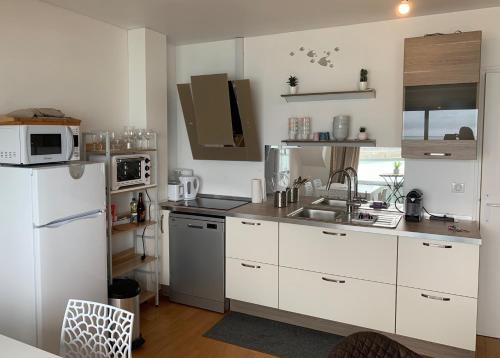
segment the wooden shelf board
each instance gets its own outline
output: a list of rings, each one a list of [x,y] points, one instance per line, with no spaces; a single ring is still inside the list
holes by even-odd
[[[111,191],[110,195],[114,195],[122,193],[130,192],[141,191],[146,189],[155,188],[157,187],[157,184],[152,184],[148,185],[142,185],[132,186],[121,189]]]
[[[135,154],[138,154],[152,152],[156,151],[156,149],[121,149],[117,150],[113,149],[111,151],[111,155]],[[104,150],[87,150],[86,153],[88,155],[106,155],[106,151]]]
[[[360,99],[368,99],[376,97],[376,89],[368,89],[366,90],[358,90],[342,91],[322,92],[310,93],[288,94],[280,95],[288,102],[299,102],[314,101],[337,100]]]
[[[80,126],[81,120],[70,117],[61,117],[63,118],[55,117],[47,117],[25,118],[21,118],[5,116],[0,116],[0,125],[67,125],[65,126],[74,125]]]
[[[150,256],[146,256],[144,260],[141,259],[141,255],[135,253],[133,248],[121,252],[114,255],[113,254],[112,263],[113,278],[121,276],[156,260],[155,257]]]
[[[116,225],[112,227],[112,234],[123,233],[137,230],[138,229],[142,229],[147,226],[151,226],[156,224],[158,222],[154,221],[145,221],[147,222],[139,223],[132,223],[122,224]]]
[[[140,292],[139,300],[141,304],[151,299],[156,297],[156,296],[155,292],[151,291],[148,291],[144,290]]]
[[[331,146],[354,147],[376,147],[376,140],[357,140],[335,141],[331,140],[327,141],[302,140],[284,140],[281,142],[288,145],[305,146]]]

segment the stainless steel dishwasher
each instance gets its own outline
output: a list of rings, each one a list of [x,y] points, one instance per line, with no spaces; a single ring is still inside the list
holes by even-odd
[[[169,295],[171,301],[198,307],[223,313],[227,307],[225,296],[225,219],[218,217],[203,216],[175,213],[171,213],[170,218],[169,232],[170,252],[170,286]]]

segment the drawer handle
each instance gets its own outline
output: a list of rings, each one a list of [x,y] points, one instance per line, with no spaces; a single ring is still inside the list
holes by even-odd
[[[260,226],[261,224],[262,223],[249,222],[245,221],[241,221],[242,224],[247,225],[256,226]]]
[[[446,297],[442,297],[430,295],[424,294],[422,292],[421,296],[425,298],[430,299],[442,301],[447,301],[445,302],[451,301],[451,299]]]
[[[327,235],[336,236],[345,237],[348,235],[345,233],[339,233],[324,231],[322,231],[323,234]]]
[[[443,153],[431,152],[427,152],[423,154],[426,156],[430,156],[443,157],[448,157],[452,155],[451,153]]]
[[[451,249],[452,247],[452,245],[447,245],[431,243],[424,242],[423,245],[429,247],[443,248],[447,249]]]
[[[257,265],[252,265],[243,263],[240,264],[244,267],[256,269],[260,269],[262,267]]]
[[[323,282],[324,281],[336,283],[340,283],[342,284],[346,282],[345,280],[337,280],[324,277],[322,277]]]

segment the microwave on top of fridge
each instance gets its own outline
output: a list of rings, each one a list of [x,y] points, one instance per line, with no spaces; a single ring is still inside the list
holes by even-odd
[[[72,126],[60,125],[36,125],[25,124],[21,125],[0,125],[0,164],[21,165],[26,165],[52,163],[80,160],[79,139],[80,127],[77,125]]]

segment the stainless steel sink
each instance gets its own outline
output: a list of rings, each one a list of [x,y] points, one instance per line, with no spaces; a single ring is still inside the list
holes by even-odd
[[[336,207],[346,207],[346,202],[345,200],[333,199],[323,198],[321,198],[317,200],[311,203],[325,206]]]
[[[402,214],[390,211],[365,209],[355,211],[349,215],[344,208],[331,206],[327,209],[325,204],[321,206],[314,202],[313,205],[309,207],[303,207],[289,214],[288,217],[293,217],[293,218],[317,221],[360,226],[368,226],[388,228],[396,228],[402,218]]]
[[[320,221],[334,222],[340,214],[336,211],[330,210],[326,210],[310,208],[301,208],[301,209],[294,211],[287,216],[292,217],[302,218]]]

